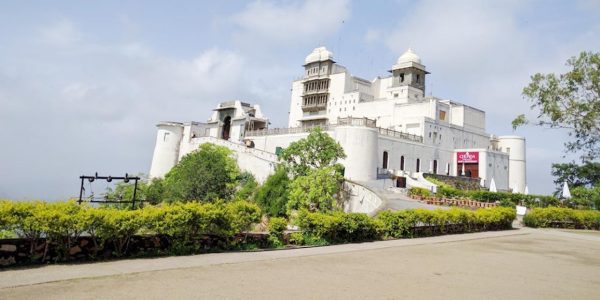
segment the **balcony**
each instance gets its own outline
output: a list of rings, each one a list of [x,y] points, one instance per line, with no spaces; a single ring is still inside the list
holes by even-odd
[[[327,104],[326,102],[318,102],[314,103],[303,103],[302,108],[303,111],[306,112],[313,112],[317,111],[326,110]]]

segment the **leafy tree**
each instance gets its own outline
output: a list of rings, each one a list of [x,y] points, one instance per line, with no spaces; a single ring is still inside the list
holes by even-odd
[[[338,160],[346,157],[343,149],[339,143],[326,133],[322,131],[320,127],[316,127],[315,129],[311,130],[310,134],[305,138],[292,143],[283,151],[280,157],[286,167],[294,177],[307,175],[310,169],[319,168],[331,167],[335,166]],[[341,165],[337,165],[337,169],[341,169]]]
[[[239,177],[237,178],[238,184],[237,190],[234,197],[237,200],[248,200],[253,199],[258,187],[258,183],[254,177],[251,173],[245,171],[241,173]]]
[[[290,184],[289,202],[287,204],[288,213],[294,210],[306,209],[312,212],[318,211],[321,212],[327,212],[333,210],[336,205],[336,197],[340,189],[343,178],[337,170],[333,167],[325,167],[321,168],[309,170],[307,175],[302,175],[295,178]]]
[[[192,152],[183,157],[181,161],[166,174],[164,181],[165,196],[167,201],[207,201],[211,202],[217,199],[230,199],[235,192],[236,180],[240,173],[235,160],[231,157],[232,151],[224,147],[208,143],[200,145],[198,150]]]
[[[155,178],[150,181],[144,180],[140,180],[137,185],[136,200],[145,200],[151,204],[155,204],[161,202],[164,196],[164,192],[163,179],[159,178]],[[135,183],[130,181],[129,183],[121,182],[117,183],[113,188],[107,188],[105,197],[107,200],[120,201],[129,201],[133,198],[133,194]],[[109,204],[108,207],[122,208],[126,209],[131,208],[131,205],[127,203],[121,204]],[[137,203],[136,206],[140,206]]]
[[[256,193],[255,199],[265,213],[270,216],[286,216],[286,207],[289,197],[289,185],[290,181],[286,169],[279,165],[276,169],[274,174],[270,175]]]
[[[581,152],[582,161],[590,161],[600,157],[600,53],[582,52],[579,56],[570,58],[566,64],[571,69],[566,73],[558,75],[554,74],[542,74],[538,73],[532,76],[530,84],[522,90],[525,99],[532,103],[531,107],[539,110],[536,125],[551,128],[562,128],[567,130],[572,140],[565,143],[566,152]],[[524,115],[519,115],[512,123],[514,129],[529,122]]]
[[[569,199],[573,206],[580,209],[600,209],[600,185],[590,188],[588,188],[581,186],[571,189],[571,194],[573,198]]]
[[[588,162],[580,165],[573,163],[552,164],[552,175],[556,178],[554,182],[560,190],[562,187],[563,182],[567,181],[571,187],[590,187],[600,185],[600,163],[594,162]]]
[[[145,200],[152,204],[156,204],[162,201],[163,201],[165,192],[164,181],[164,179],[160,178],[155,178],[150,181],[150,183],[146,185],[145,194]]]

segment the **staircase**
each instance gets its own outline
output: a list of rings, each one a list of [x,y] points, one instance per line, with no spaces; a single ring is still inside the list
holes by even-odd
[[[362,185],[368,188],[379,196],[382,200],[382,204],[379,210],[392,210],[415,209],[427,209],[431,210],[438,209],[448,209],[448,207],[432,205],[426,204],[419,201],[413,199],[402,193],[392,191],[386,186],[384,186],[385,181],[381,180],[376,180],[378,181],[358,182]]]

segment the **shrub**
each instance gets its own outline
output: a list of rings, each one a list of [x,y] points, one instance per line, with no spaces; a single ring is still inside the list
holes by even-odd
[[[269,219],[268,227],[269,233],[269,238],[271,245],[277,248],[284,246],[284,232],[287,228],[288,221],[284,218],[277,217],[273,217]]]
[[[411,187],[409,190],[409,195],[414,196],[429,197],[431,196],[431,192],[428,189],[416,187]]]
[[[220,199],[229,199],[234,195],[238,177],[240,172],[235,160],[232,156],[232,151],[225,147],[207,143],[200,145],[199,149],[184,156],[179,163],[172,168],[166,175],[162,184],[168,201],[184,201],[182,202],[203,200],[210,202]]]
[[[345,213],[341,212],[321,213],[319,212],[313,213],[303,210],[298,214],[297,222],[306,237],[317,240],[323,239],[329,243],[338,243],[367,241],[381,239],[381,222],[362,213]]]
[[[550,207],[545,208],[534,208],[524,216],[523,220],[526,226],[535,227],[573,228],[578,229],[591,229],[600,230],[600,211],[588,210],[577,210],[568,208]]]
[[[287,204],[288,215],[291,211],[305,209],[311,211],[328,212],[336,208],[336,198],[343,180],[342,175],[333,167],[323,167],[325,168],[309,169],[307,175],[298,176],[289,184],[289,200]]]
[[[447,210],[426,210],[422,209],[398,211],[388,211],[380,213],[376,218],[382,222],[383,236],[387,238],[409,238],[417,236],[423,236],[450,233],[460,233],[476,231],[489,230],[510,229],[512,222],[516,216],[516,211],[512,208],[508,208],[499,207],[495,208],[481,209],[474,211],[463,209],[454,208]]]
[[[263,211],[269,216],[274,217],[274,216],[283,217],[287,216],[287,211],[286,207],[289,197],[289,190],[288,188],[290,180],[286,170],[282,167],[277,167],[274,174],[270,175],[262,186],[258,190],[255,197],[256,202],[260,205]]]
[[[147,206],[139,210],[123,210],[107,207],[95,208],[70,202],[45,203],[41,202],[19,202],[1,201],[0,206],[0,232],[9,232],[28,240],[33,255],[40,239],[46,238],[46,248],[50,243],[57,244],[57,249],[63,253],[58,259],[68,259],[68,252],[82,234],[89,234],[95,246],[94,251],[113,248],[115,256],[127,255],[132,237],[143,232],[149,232],[163,236],[169,241],[170,251],[177,254],[192,253],[199,250],[199,240],[204,235],[216,236],[227,243],[225,247],[231,246],[237,233],[247,231],[252,224],[260,221],[261,214],[260,209],[256,204],[244,201],[205,203],[194,202],[169,204],[164,203],[159,206]],[[98,253],[92,253],[93,257]]]

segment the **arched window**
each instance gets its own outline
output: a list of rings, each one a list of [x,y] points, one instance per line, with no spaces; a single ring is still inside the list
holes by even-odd
[[[388,153],[389,152],[385,151],[383,153],[383,163],[382,167],[383,169],[387,169],[388,167]]]
[[[400,170],[404,171],[404,156],[401,156],[400,161]]]
[[[416,161],[416,172],[420,172],[420,159],[417,158]]]
[[[433,174],[437,174],[437,170],[438,166],[437,160],[433,160]]]

